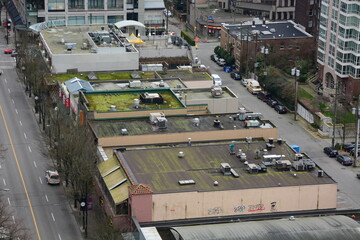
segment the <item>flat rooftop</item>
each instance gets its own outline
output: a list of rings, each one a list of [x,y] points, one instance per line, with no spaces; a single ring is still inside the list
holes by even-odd
[[[245,39],[249,33],[251,35],[257,33],[258,39],[262,40],[271,39],[301,38],[313,37],[292,21],[276,22],[266,22],[266,24],[259,24],[258,21],[254,25],[248,24],[242,25],[238,24],[234,25],[222,25],[229,30],[231,35],[235,37],[241,38],[241,35]]]
[[[312,171],[298,171],[294,177],[294,171],[281,171],[269,166],[266,173],[262,173],[252,174],[248,173],[246,164],[234,155],[230,155],[229,150],[230,141],[224,143],[218,143],[187,146],[189,145],[170,147],[138,149],[129,149],[123,152],[116,151],[123,165],[125,165],[129,176],[135,184],[146,184],[150,186],[155,193],[185,192],[190,191],[209,191],[260,188],[290,186],[328,184],[336,183],[326,174],[322,177],[318,177],[318,167]],[[244,141],[234,141],[236,152],[239,148],[246,154],[248,163],[261,163],[262,157],[256,157],[256,151],[266,148],[266,141],[254,141],[249,144]],[[283,159],[290,160],[294,159],[294,151],[285,143],[279,144],[275,142],[275,146],[268,154],[286,155]],[[220,163],[227,163],[239,174],[238,178],[224,175],[220,170]],[[193,180],[196,184],[182,185],[178,184],[180,180]],[[183,152],[184,156],[182,159],[178,157],[179,152]],[[214,181],[218,181],[218,186],[214,186]]]
[[[131,79],[133,80],[112,81],[95,82],[91,82],[91,84],[95,91],[122,90],[126,90],[133,89],[135,88],[128,86],[130,85],[130,81],[140,81],[141,83],[141,89],[156,88],[160,88],[160,80],[158,79]],[[186,87],[182,82],[180,79],[162,79],[164,86],[164,88],[186,88]]]
[[[88,107],[89,111],[105,112],[109,112],[111,106],[115,106],[115,111],[139,111],[144,110],[159,109],[160,112],[162,108],[163,109],[186,108],[183,104],[174,94],[170,89],[141,89],[137,90],[110,91],[98,92],[85,92],[84,95],[88,102]],[[139,100],[142,94],[159,94],[163,99],[163,103],[146,103],[141,100],[137,108],[135,106],[135,99]]]
[[[210,115],[188,116],[170,117],[166,117],[167,121],[167,129],[159,129],[152,125],[149,118],[126,119],[122,120],[96,120],[90,121],[91,126],[98,138],[104,137],[121,136],[121,129],[127,129],[128,135],[138,135],[157,134],[190,132],[209,131],[222,131],[222,129],[218,127],[214,127],[214,120],[218,118],[223,126],[223,130],[233,130],[235,125],[237,130],[244,128],[244,121],[234,120],[233,119],[236,115],[225,114],[223,115]],[[268,121],[264,120],[259,128],[276,128]],[[199,124],[197,127],[194,121],[197,117]]]
[[[207,72],[195,72],[193,73],[189,71],[181,70],[170,70],[166,73],[158,72],[161,77],[164,78],[178,78],[182,80],[183,81],[192,81],[197,80],[195,81],[202,80],[206,80],[210,81],[211,79],[211,78]]]

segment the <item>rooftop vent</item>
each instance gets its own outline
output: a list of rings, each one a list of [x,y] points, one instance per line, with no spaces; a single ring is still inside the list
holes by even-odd
[[[114,105],[110,105],[110,111],[116,111],[116,106]]]
[[[219,185],[218,181],[214,181],[214,184],[213,182],[214,186],[218,186]]]
[[[200,119],[198,118],[194,118],[192,121],[195,127],[196,125],[198,127],[200,124]]]
[[[134,99],[134,108],[138,109],[140,104],[140,100],[138,99]]]
[[[127,129],[121,129],[121,134],[124,135],[128,135]]]
[[[195,184],[195,181],[191,179],[187,180],[180,180],[177,182],[181,185],[190,185]]]
[[[160,80],[159,87],[165,87],[165,84],[163,80]]]
[[[274,28],[270,28],[270,32],[274,33],[275,31],[276,33],[276,29]]]
[[[324,171],[322,170],[318,170],[318,177],[323,177],[324,175]]]
[[[185,156],[184,152],[181,152],[181,150],[178,154],[179,159],[180,158],[183,158]]]

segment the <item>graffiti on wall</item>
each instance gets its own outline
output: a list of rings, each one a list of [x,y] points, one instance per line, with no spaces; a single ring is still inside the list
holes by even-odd
[[[221,207],[215,207],[213,208],[209,208],[208,211],[208,215],[216,215],[221,214],[223,210],[222,209]]]
[[[244,212],[246,207],[243,205],[238,205],[240,206],[236,206],[234,207],[234,211],[235,213]]]
[[[256,204],[254,205],[249,205],[248,208],[248,212],[254,212],[261,211],[265,210],[265,208],[264,204]]]

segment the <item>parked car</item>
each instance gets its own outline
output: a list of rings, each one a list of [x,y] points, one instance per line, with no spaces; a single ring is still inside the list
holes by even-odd
[[[245,87],[246,87],[248,80],[249,79],[241,79],[240,81],[242,86],[243,85]]]
[[[348,166],[352,165],[353,163],[352,159],[347,155],[343,154],[339,155],[337,155],[336,160],[343,165]]]
[[[325,147],[323,150],[325,154],[326,154],[330,157],[336,157],[338,154],[338,150],[332,147]]]
[[[55,185],[60,184],[60,178],[58,173],[55,169],[55,171],[54,171],[49,170],[45,171],[45,177],[48,184]]]
[[[271,98],[271,94],[266,91],[260,91],[257,96],[257,98],[263,101],[265,101]]]
[[[213,53],[210,57],[211,60],[215,62],[219,59],[218,55],[214,54]]]
[[[19,53],[15,50],[13,50],[11,54],[11,57],[16,57],[18,54]]]
[[[13,48],[9,48],[9,49],[4,50],[4,54],[11,54],[12,53],[14,49]]]
[[[343,145],[343,150],[349,152],[355,148],[355,142],[349,142],[351,143],[347,143]],[[360,149],[360,144],[358,144],[358,148]]]
[[[359,173],[356,175],[359,180],[360,178],[360,173]]]
[[[278,105],[278,102],[272,99],[269,99],[265,101],[267,105],[268,105],[273,108],[277,105]]]
[[[240,74],[235,72],[233,72],[230,74],[231,78],[233,78],[235,80],[241,80],[242,78]]]
[[[351,156],[355,156],[355,148],[356,147],[352,148],[349,152]],[[360,146],[358,146],[358,156],[360,156]]]
[[[278,104],[274,106],[275,111],[276,111],[280,114],[286,114],[287,113],[287,109],[285,108],[286,107],[280,104]]]
[[[219,58],[216,62],[219,66],[223,66],[227,63],[226,62],[223,58]]]

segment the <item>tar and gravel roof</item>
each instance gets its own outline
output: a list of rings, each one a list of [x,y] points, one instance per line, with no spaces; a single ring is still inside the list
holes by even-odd
[[[158,129],[151,124],[149,118],[115,120],[99,121],[90,121],[91,126],[98,138],[104,137],[121,136],[122,134],[122,129],[126,129],[129,136],[130,135],[162,134],[168,133],[210,131],[223,131],[218,127],[214,127],[214,120],[219,119],[223,126],[223,130],[233,130],[235,125],[237,130],[244,128],[244,121],[233,120],[233,117],[236,117],[236,114],[225,114],[223,115],[209,115],[189,116],[167,117],[167,129]],[[264,120],[262,123],[261,128],[273,128],[276,127],[268,121]],[[195,119],[199,119],[199,124],[198,126],[194,123]]]
[[[314,185],[321,184],[334,184],[335,182],[326,174],[322,177],[318,177],[316,170],[309,172],[297,172],[296,176],[289,171],[278,171],[269,167],[267,173],[249,174],[246,169],[246,165],[242,162],[234,155],[229,155],[229,146],[230,142],[226,143],[210,143],[196,146],[162,147],[143,149],[126,150],[125,152],[117,152],[119,158],[126,167],[128,174],[134,184],[146,184],[150,186],[154,193],[183,192],[192,191],[210,191],[240,189],[262,188],[284,186]],[[256,159],[255,152],[259,149],[266,149],[266,142],[262,141],[255,141],[250,144],[238,141],[235,144],[235,150],[241,149],[245,152],[249,163],[260,163],[262,159]],[[285,144],[281,144],[275,143],[275,147],[268,154],[274,154],[285,155],[285,159],[294,160],[294,151]],[[227,163],[240,175],[239,179],[232,176],[225,176],[220,171],[220,163]],[[180,180],[191,180],[197,184],[181,186],[178,182]],[[183,152],[185,157],[181,158],[177,157],[179,152]],[[214,181],[218,181],[220,185],[214,186]]]
[[[232,25],[224,25],[225,28],[229,29],[230,35],[241,38],[246,39],[247,35],[252,35],[258,33],[258,40],[275,39],[300,38],[313,37],[305,31],[292,21],[285,21],[283,22],[267,22],[266,24],[244,25],[238,25],[240,24]]]

